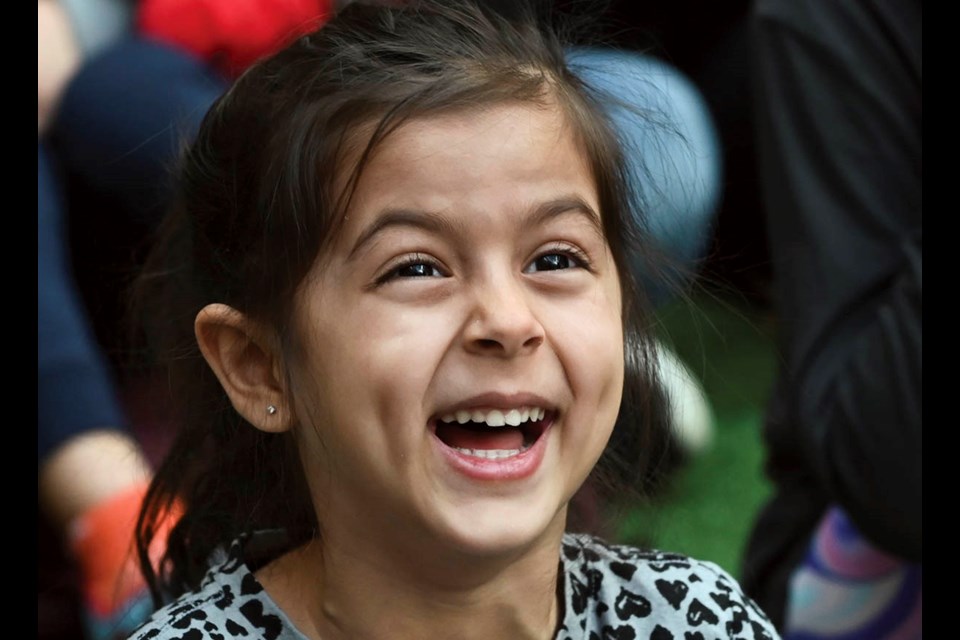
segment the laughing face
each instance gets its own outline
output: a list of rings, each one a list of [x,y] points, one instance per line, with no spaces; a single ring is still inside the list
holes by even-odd
[[[484,555],[514,552],[563,531],[567,503],[601,454],[615,422],[623,387],[623,341],[620,288],[614,262],[602,232],[595,183],[569,126],[558,109],[528,105],[503,105],[468,112],[407,121],[379,146],[362,175],[344,225],[334,246],[320,258],[298,292],[295,323],[298,338],[290,373],[301,455],[325,536],[401,548]]]

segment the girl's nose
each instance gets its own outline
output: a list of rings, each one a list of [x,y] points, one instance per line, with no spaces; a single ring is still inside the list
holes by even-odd
[[[514,277],[505,276],[487,281],[475,289],[471,312],[464,331],[465,348],[472,354],[506,358],[533,353],[545,340],[545,331],[532,306],[532,292],[525,290],[523,284]]]

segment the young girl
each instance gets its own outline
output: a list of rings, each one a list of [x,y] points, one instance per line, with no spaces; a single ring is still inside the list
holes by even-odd
[[[629,275],[628,253],[639,249],[620,150],[594,95],[565,67],[561,43],[531,18],[508,19],[473,6],[427,4],[400,9],[353,5],[325,27],[249,70],[212,109],[184,159],[177,204],[143,283],[151,334],[177,328],[157,347],[171,351],[171,375],[189,395],[183,431],[156,477],[142,513],[138,545],[156,598],[178,597],[137,632],[136,638],[639,638],[774,637],[776,632],[730,577],[714,565],[671,554],[647,552],[565,533],[568,503],[595,466],[608,472],[618,456],[638,475],[657,436],[651,416],[655,385],[643,306]],[[177,500],[184,510],[158,574],[147,557],[155,525]]]

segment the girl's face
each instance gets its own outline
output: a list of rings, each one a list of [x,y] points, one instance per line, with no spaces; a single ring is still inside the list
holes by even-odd
[[[569,127],[557,108],[512,104],[409,121],[379,146],[363,173],[342,230],[334,246],[320,258],[299,290],[294,318],[301,343],[291,370],[302,458],[325,536],[356,544],[486,555],[507,553],[552,538],[564,529],[567,503],[595,464],[609,437],[618,411],[624,376],[620,288],[615,265],[602,231],[597,193],[590,172]]]

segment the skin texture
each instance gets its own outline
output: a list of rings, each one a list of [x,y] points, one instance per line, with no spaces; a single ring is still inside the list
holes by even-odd
[[[105,428],[91,430],[73,438],[60,447],[40,466],[38,476],[38,490],[39,506],[57,526],[61,530],[65,530],[69,523],[88,510],[108,499],[132,487],[142,485],[150,480],[151,472],[149,464],[137,444],[127,435],[121,432]]]
[[[61,5],[53,0],[41,0],[38,4],[38,135],[45,133],[54,117],[61,96],[66,86],[79,67],[81,60],[81,55],[69,18]]]
[[[321,540],[282,558],[257,573],[267,589],[303,632],[316,637],[551,637],[557,620],[557,561],[568,501],[597,461],[612,431],[624,385],[620,286],[614,263],[601,230],[594,181],[570,130],[556,107],[509,104],[407,122],[381,144],[363,173],[342,230],[329,251],[319,259],[298,292],[294,321],[298,338],[284,378],[276,349],[238,314],[218,304],[203,311],[197,325],[201,346],[240,412],[266,430],[294,427],[322,529]],[[541,438],[542,458],[520,477],[477,478],[463,472],[434,433],[435,419],[454,407],[507,408],[517,405],[546,405],[553,422]],[[277,415],[267,416],[265,404],[277,404]]]

